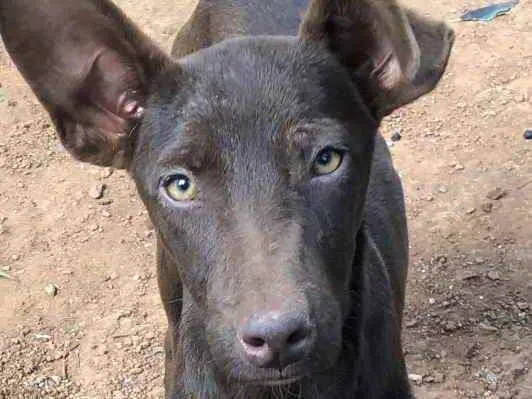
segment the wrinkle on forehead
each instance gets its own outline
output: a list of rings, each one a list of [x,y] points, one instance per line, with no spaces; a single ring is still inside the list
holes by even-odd
[[[304,119],[297,121],[288,121],[281,132],[284,142],[289,151],[323,145],[327,144],[333,146],[343,143],[345,146],[346,137],[353,132],[349,132],[343,124],[337,120],[325,117],[318,117],[311,119]]]
[[[202,122],[193,120],[182,123],[178,126],[172,141],[168,143],[159,157],[158,162],[162,167],[174,167],[179,166],[193,171],[202,169],[215,162],[215,151],[213,138],[209,131],[208,125]]]

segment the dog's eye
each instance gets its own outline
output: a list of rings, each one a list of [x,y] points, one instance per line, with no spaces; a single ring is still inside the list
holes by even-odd
[[[315,159],[312,167],[313,171],[316,175],[324,175],[332,173],[338,169],[342,162],[343,157],[342,153],[334,149],[330,148],[325,148],[319,152]]]
[[[166,193],[172,200],[177,201],[191,201],[195,199],[197,195],[197,188],[192,178],[190,178],[187,174],[183,173],[177,173],[166,178],[163,183],[163,186]]]

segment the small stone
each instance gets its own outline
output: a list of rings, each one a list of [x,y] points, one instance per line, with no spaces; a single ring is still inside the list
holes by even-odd
[[[493,281],[497,281],[501,279],[500,274],[498,271],[492,270],[487,273],[488,280],[489,279]]]
[[[73,334],[73,335],[77,334],[80,330],[80,325],[76,323],[68,323],[63,326],[63,331],[68,334]]]
[[[105,168],[101,171],[100,176],[105,179],[105,178],[109,178],[114,173],[114,169],[112,168],[107,168],[109,167]]]
[[[107,211],[103,211],[102,214],[102,216],[106,218],[110,218],[111,216],[111,214]]]
[[[33,380],[32,385],[38,388],[43,388],[45,387],[47,378],[45,377],[38,377],[37,379]]]
[[[46,342],[50,341],[52,337],[50,335],[41,333],[35,333],[34,336],[35,340],[42,342]]]
[[[443,265],[447,263],[448,262],[448,258],[444,255],[439,255],[435,258],[435,262],[436,262]]]
[[[442,193],[447,193],[448,191],[448,189],[444,186],[440,186],[438,189],[439,192]]]
[[[464,170],[466,168],[463,165],[458,163],[458,165],[457,163],[454,167],[455,170],[460,171]]]
[[[481,277],[481,274],[478,272],[470,270],[466,270],[468,271],[464,271],[460,276],[460,279],[464,281],[472,280],[477,279]]]
[[[59,386],[61,382],[61,377],[55,375],[48,378],[53,382],[53,383],[55,386]]]
[[[89,190],[89,196],[94,199],[100,199],[103,197],[105,189],[106,189],[106,185],[101,183],[98,183]]]
[[[490,332],[497,332],[498,330],[498,328],[486,323],[480,322],[479,325],[480,328],[485,331]]]
[[[532,129],[526,129],[523,134],[523,137],[527,140],[531,140],[532,138]]]
[[[163,354],[165,351],[164,347],[160,346],[156,347],[154,347],[153,350],[153,354],[155,355],[159,354]]]
[[[99,228],[100,227],[96,224],[92,224],[88,226],[89,230],[89,231],[93,231],[93,232],[98,230]]]
[[[487,193],[486,197],[491,200],[499,200],[506,196],[507,195],[507,191],[499,187],[496,188]]]
[[[439,372],[436,372],[432,374],[433,379],[433,383],[438,383],[436,384],[443,383],[445,379],[445,375],[444,374]]]
[[[493,209],[493,204],[489,202],[485,202],[487,203],[483,203],[481,206],[482,211],[486,213],[491,213],[491,212]]]
[[[422,385],[423,381],[423,376],[418,374],[409,374],[408,376],[409,380],[410,380],[417,385]]]
[[[528,100],[528,94],[527,90],[523,90],[522,92],[517,93],[515,98],[516,102],[520,103],[529,101]]]
[[[44,289],[47,295],[53,297],[55,297],[56,296],[58,292],[58,287],[53,284],[47,284]]]
[[[493,372],[487,369],[484,369],[479,372],[479,376],[486,382],[489,384],[496,384],[498,379],[496,374]]]
[[[98,347],[97,353],[100,355],[104,355],[108,354],[109,351],[105,345],[102,345]]]
[[[106,281],[110,281],[115,280],[118,278],[118,274],[116,272],[112,272],[107,276],[106,277]]]
[[[423,378],[423,383],[433,383],[437,384],[442,383],[445,379],[445,377],[443,373],[436,372],[432,374],[424,377]]]
[[[13,261],[17,261],[20,260],[21,256],[20,258],[20,255],[12,255],[11,258]]]
[[[510,369],[510,373],[514,379],[516,379],[523,376],[528,373],[528,367],[519,361],[512,365]]]
[[[447,321],[444,325],[444,327],[443,327],[446,332],[453,332],[457,330],[458,328],[458,326],[456,322],[452,321]]]
[[[431,195],[428,196],[424,199],[429,202],[430,202],[434,201],[434,197]]]
[[[423,378],[423,382],[428,383],[434,383],[434,377],[432,375],[428,375]]]
[[[475,343],[469,347],[466,352],[465,357],[468,359],[472,359],[476,357],[479,353],[479,345],[476,343]]]
[[[528,373],[528,368],[522,363],[521,362],[517,362],[517,363],[511,366],[510,372],[513,378],[516,379]]]
[[[520,310],[525,311],[529,309],[530,307],[529,303],[527,302],[519,302],[518,301],[517,306]]]
[[[109,205],[113,203],[113,200],[111,199],[101,199],[97,201],[97,204],[100,205],[105,206]]]
[[[397,142],[401,140],[402,136],[399,131],[397,131],[393,133],[391,137],[392,142]]]
[[[138,367],[131,369],[130,372],[131,374],[136,375],[141,374],[143,372],[142,368]]]
[[[9,266],[4,266],[0,269],[7,272],[11,271],[11,267]]]
[[[413,328],[417,326],[419,322],[417,319],[413,319],[408,321],[405,323],[406,328]]]
[[[151,343],[147,341],[145,341],[140,344],[140,348],[143,350],[151,346]]]
[[[434,305],[436,302],[436,300],[435,299],[431,297],[430,299],[429,297],[429,303],[430,305]]]
[[[466,212],[466,214],[470,215],[475,213],[476,212],[476,208],[472,207],[474,208],[469,208]]]
[[[128,318],[133,314],[132,310],[122,310],[117,316],[117,320],[121,321],[119,320],[123,319]]]

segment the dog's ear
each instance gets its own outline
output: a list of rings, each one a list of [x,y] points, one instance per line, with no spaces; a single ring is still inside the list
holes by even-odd
[[[369,107],[379,118],[431,91],[439,81],[446,67],[454,39],[453,31],[445,24],[429,20],[399,6],[395,0],[312,0],[300,28],[300,37],[304,40],[323,42],[350,71]]]
[[[18,68],[50,115],[65,147],[79,160],[105,166],[126,167],[134,142],[134,129],[141,119],[144,110],[143,105],[150,83],[170,60],[108,0],[0,0],[0,32],[8,51]]]

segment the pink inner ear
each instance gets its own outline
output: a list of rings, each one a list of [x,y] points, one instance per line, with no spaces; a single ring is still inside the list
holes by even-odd
[[[93,64],[91,71],[87,77],[83,90],[84,94],[88,96],[95,105],[118,118],[128,120],[141,118],[143,111],[140,100],[141,84],[142,73],[133,65],[124,61],[123,57],[114,51],[104,50],[96,58]]]
[[[144,109],[141,105],[139,101],[134,99],[130,98],[131,94],[134,98],[137,93],[126,92],[121,95],[119,100],[118,115],[128,120],[133,119],[140,119],[144,113]]]
[[[371,74],[377,81],[380,87],[386,90],[390,90],[398,86],[404,78],[404,74],[401,67],[399,61],[392,50],[389,50],[379,63],[375,66]]]

